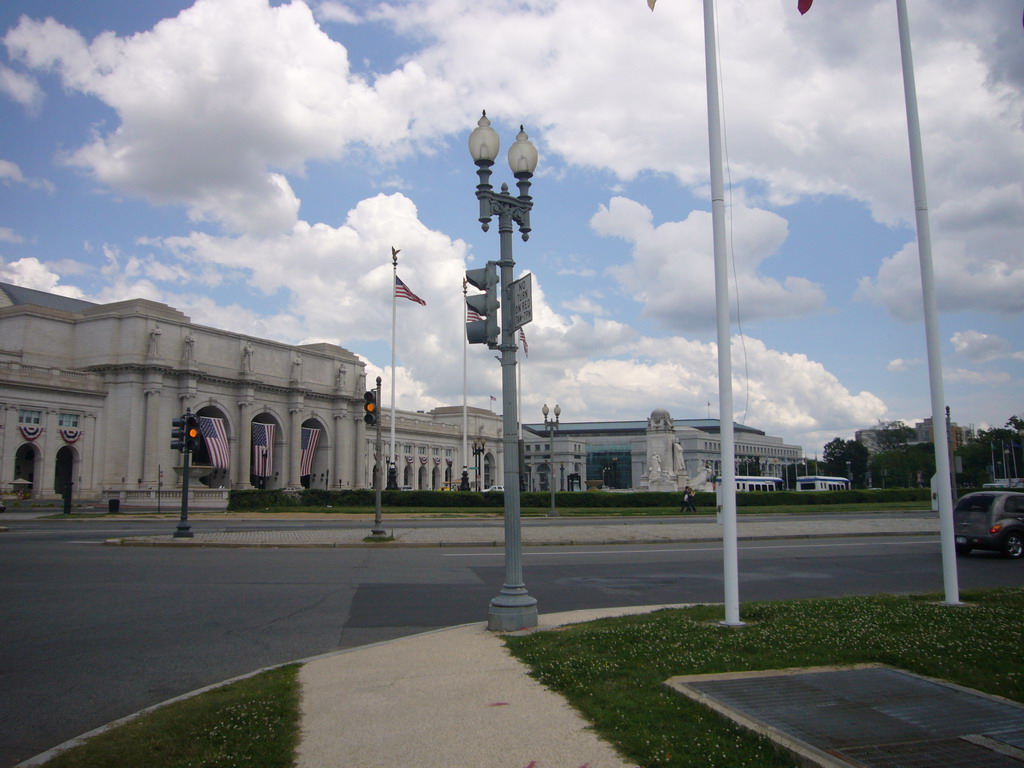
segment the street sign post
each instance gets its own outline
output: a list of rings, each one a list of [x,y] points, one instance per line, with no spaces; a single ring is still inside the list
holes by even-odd
[[[511,287],[513,319],[513,331],[518,329],[532,321],[532,273],[528,273],[520,279],[512,282]]]

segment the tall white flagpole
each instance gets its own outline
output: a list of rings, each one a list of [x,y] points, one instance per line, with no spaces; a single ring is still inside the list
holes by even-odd
[[[703,1],[711,186],[716,307],[719,396],[721,486],[720,494],[723,529],[723,565],[725,618],[723,625],[742,626],[739,612],[737,522],[736,516],[735,457],[728,273],[726,242],[723,169],[714,0]]]
[[[392,247],[393,263],[392,298],[392,326],[391,349],[392,353],[391,364],[390,421],[390,448],[389,461],[394,463],[397,471],[397,457],[395,451],[396,411],[395,385],[396,379],[396,330],[397,308],[397,256],[400,251]]]
[[[462,461],[464,477],[468,477],[468,403],[467,386],[468,376],[467,372],[468,340],[467,330],[468,318],[468,306],[466,301],[468,281],[464,276],[463,281],[463,292],[464,296],[463,307],[463,321],[462,334],[464,343],[463,352],[463,418],[462,441]],[[461,477],[460,479],[460,490],[462,490]]]
[[[932,427],[936,465],[935,486],[938,504],[945,598],[944,603],[951,605],[960,605],[955,551],[948,435],[945,417],[945,404],[929,219],[919,118],[906,0],[897,0],[897,9],[915,206],[918,247],[922,287],[931,401]]]

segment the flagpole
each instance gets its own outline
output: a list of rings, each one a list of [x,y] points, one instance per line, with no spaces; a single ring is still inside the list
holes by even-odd
[[[392,327],[391,350],[392,354],[391,363],[390,410],[390,442],[389,465],[393,462],[397,471],[397,458],[395,451],[396,411],[395,387],[396,375],[395,371],[396,365],[396,331],[397,309],[397,256],[400,251],[392,247],[393,269],[392,292]]]
[[[463,406],[462,455],[463,473],[460,482],[460,490],[468,490],[463,481],[468,479],[468,380],[467,366],[468,352],[468,337],[467,333],[468,315],[468,305],[466,301],[468,281],[464,276],[462,283],[464,297],[463,306],[464,317],[462,330],[463,344]]]
[[[703,1],[711,188],[718,362],[721,483],[721,494],[723,533],[723,564],[725,619],[723,624],[727,626],[742,626],[739,613],[737,526],[736,514],[735,457],[728,273],[726,243],[721,125],[718,80],[714,0]]]
[[[935,491],[937,495],[945,597],[944,604],[960,605],[954,538],[948,433],[944,416],[945,405],[930,229],[918,108],[906,0],[896,0],[905,96],[915,208],[919,258],[923,298],[931,403],[933,438],[936,467]]]

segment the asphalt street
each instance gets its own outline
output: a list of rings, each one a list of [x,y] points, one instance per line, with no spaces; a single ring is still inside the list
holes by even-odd
[[[3,517],[8,532],[0,534],[0,645],[7,656],[0,670],[0,766],[10,766],[78,734],[160,701],[261,667],[446,626],[482,620],[504,577],[502,548],[191,548],[104,546],[110,537],[172,532],[174,520],[32,520]],[[721,547],[712,541],[671,544],[524,548],[524,580],[543,612],[661,603],[719,602],[722,594]],[[758,540],[740,542],[740,601],[893,592],[942,592],[938,537],[936,535]],[[959,560],[960,588],[1024,584],[1024,564],[985,555]],[[197,521],[205,530],[308,527],[310,522]],[[454,528],[469,523],[432,520],[404,524]],[[567,519],[526,522],[555,527],[570,524]],[[495,526],[493,519],[470,524]]]

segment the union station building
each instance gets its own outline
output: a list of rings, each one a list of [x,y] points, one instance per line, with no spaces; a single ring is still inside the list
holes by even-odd
[[[192,458],[190,493],[195,501],[223,504],[229,489],[372,488],[375,430],[363,422],[363,394],[368,388],[364,362],[345,348],[325,343],[294,346],[192,323],[188,316],[164,304],[141,298],[101,305],[0,282],[0,491],[24,497],[56,499],[70,487],[74,500],[118,499],[129,504],[156,503],[158,496],[170,505],[181,493],[182,453],[171,448],[172,421],[188,411],[199,417],[204,439]],[[426,413],[397,411],[395,448],[399,485],[428,489],[459,483],[463,464],[474,464],[469,476],[474,488],[502,483],[501,418],[479,408],[467,408],[466,427],[477,449],[475,463],[462,460],[463,407],[449,407]],[[391,413],[381,413],[388,453]]]

